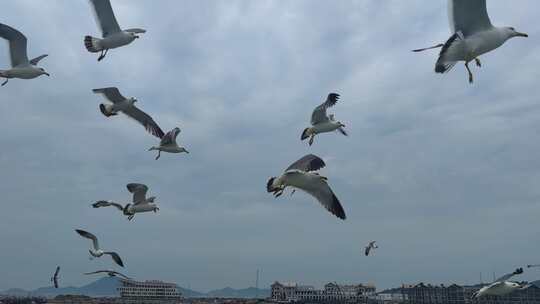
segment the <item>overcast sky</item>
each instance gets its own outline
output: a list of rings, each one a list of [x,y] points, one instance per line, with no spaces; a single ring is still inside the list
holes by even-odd
[[[89,243],[73,231],[78,227],[97,234],[103,247],[120,253],[126,266],[123,272],[140,280],[159,279],[200,290],[254,285],[256,269],[261,269],[261,286],[267,287],[274,281],[293,281],[320,286],[329,281],[376,284],[379,289],[406,283],[477,283],[482,271],[485,280],[530,263],[540,263],[540,100],[540,28],[538,24],[540,5],[537,0],[487,1],[493,24],[511,26],[530,35],[529,39],[515,38],[494,52],[481,57],[483,68],[472,67],[476,82],[470,86],[462,63],[445,76],[433,73],[437,51],[416,54],[409,50],[443,42],[450,36],[445,0],[282,1],[116,0],[111,1],[121,28],[142,27],[148,32],[127,47],[111,50],[102,62],[84,48],[83,35],[100,36],[88,1],[3,0],[0,21],[21,30],[28,38],[29,58],[48,53],[40,65],[52,75],[30,80],[12,80],[0,90],[0,188],[3,206],[0,213],[0,290],[12,287],[31,288],[46,286],[57,264],[62,266],[61,285],[82,285],[94,280],[80,273],[114,266],[110,258],[88,260]],[[275,199],[265,191],[266,180],[308,152],[321,156],[328,166],[320,172],[326,176],[348,215],[346,222],[335,218],[304,192]],[[163,154],[157,162],[147,148],[159,142],[133,121],[123,116],[105,118],[97,108],[102,99],[90,90],[115,85],[126,96],[138,97],[140,108],[152,115],[165,131],[180,126],[179,140],[192,154]],[[319,135],[311,148],[299,139],[302,130],[308,126],[312,109],[323,101],[329,92],[341,93],[341,101],[331,110],[351,134],[348,138],[336,133]],[[89,205],[100,198],[126,202],[132,199],[124,186],[130,182],[144,182],[158,199],[159,213],[138,214],[131,223],[115,209],[93,209]],[[364,244],[376,239],[381,247],[366,259],[362,253]],[[0,69],[9,67],[7,46],[0,49]],[[519,278],[529,280],[540,278],[540,270],[533,269]]]

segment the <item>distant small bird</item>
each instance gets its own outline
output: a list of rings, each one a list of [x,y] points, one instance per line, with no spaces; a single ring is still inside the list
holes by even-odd
[[[345,125],[338,121],[335,121],[333,114],[327,115],[327,109],[335,105],[339,99],[340,95],[336,93],[330,93],[327,98],[325,102],[315,108],[313,112],[311,117],[311,121],[312,127],[304,129],[301,135],[301,140],[304,140],[310,137],[309,143],[310,147],[313,143],[315,135],[320,133],[331,132],[336,130],[343,134],[343,135],[348,136],[347,132],[343,129]]]
[[[164,133],[154,120],[149,115],[137,108],[134,104],[138,100],[134,97],[128,98],[122,96],[116,87],[108,87],[106,88],[93,89],[93,92],[97,94],[101,94],[113,104],[100,104],[99,106],[101,113],[107,117],[114,116],[121,112],[142,124],[149,133],[159,138],[163,138]]]
[[[84,39],[84,44],[88,51],[94,53],[101,52],[98,61],[101,61],[106,55],[109,49],[117,48],[129,44],[140,36],[136,34],[145,33],[147,30],[136,28],[121,30],[117,22],[109,0],[89,0],[95,13],[96,20],[102,32],[102,39],[101,39],[86,35]]]
[[[97,237],[94,235],[86,231],[78,229],[74,230],[80,235],[85,238],[92,240],[93,244],[93,249],[89,249],[90,256],[95,258],[103,256],[105,254],[110,255],[112,258],[119,266],[124,267],[124,265],[119,255],[115,252],[107,252],[100,249]]]
[[[132,278],[130,278],[126,276],[121,273],[111,270],[100,270],[96,271],[87,273],[83,273],[86,275],[99,274],[104,273],[108,275],[109,277],[113,277],[120,276],[126,279],[130,280]]]
[[[476,299],[481,297],[490,295],[495,296],[500,296],[508,294],[512,292],[521,288],[522,287],[519,283],[507,281],[512,277],[523,273],[523,268],[518,268],[513,272],[505,275],[497,279],[489,285],[483,287],[479,290],[473,294],[473,298]]]
[[[42,75],[50,76],[44,69],[36,66],[40,60],[48,56],[45,54],[29,60],[27,56],[27,38],[19,31],[7,25],[0,23],[0,37],[1,37],[9,41],[9,49],[11,64],[11,69],[5,70],[0,70],[0,78],[7,78],[0,86],[4,86],[10,78],[28,79],[32,79]]]
[[[377,249],[378,247],[379,246],[375,245],[376,241],[371,241],[365,248],[365,256],[368,256],[371,250],[373,249]]]
[[[121,204],[110,201],[101,200],[91,205],[94,208],[98,208],[112,206],[123,212],[124,215],[128,216],[128,220],[132,220],[136,213],[139,213],[152,211],[156,213],[159,209],[155,203],[156,196],[146,198],[146,194],[149,188],[146,185],[138,183],[129,183],[126,187],[130,193],[133,193],[133,204],[129,203],[123,206]]]
[[[344,211],[339,201],[327,183],[327,178],[320,175],[314,172],[322,168],[326,165],[322,159],[312,154],[308,154],[289,166],[281,176],[277,177],[271,177],[267,183],[267,193],[273,193],[275,197],[279,197],[288,186],[300,189],[306,192],[317,199],[326,209],[339,218],[345,220],[346,216]]]
[[[52,278],[51,276],[51,282],[53,282],[54,286],[54,288],[58,288],[59,287],[58,280],[59,276],[60,266],[57,266],[54,274]]]
[[[512,27],[494,27],[491,22],[487,12],[486,4],[486,0],[448,0],[448,11],[450,23],[450,27],[453,34],[446,43],[436,45],[431,47],[413,50],[415,52],[419,52],[431,49],[442,47],[435,68],[435,73],[445,73],[452,69],[455,64],[459,61],[464,61],[469,77],[469,82],[473,83],[473,75],[468,65],[470,61],[475,61],[478,67],[481,67],[481,63],[478,57],[501,46],[509,39],[515,37],[528,37],[527,34],[518,32]]]
[[[540,267],[540,264],[531,264],[533,265],[530,264],[526,266],[528,267],[526,268],[529,268]]]
[[[189,154],[189,152],[183,147],[178,146],[176,139],[181,130],[177,127],[172,130],[166,133],[161,139],[159,146],[154,146],[149,149],[149,151],[157,150],[158,152],[157,157],[156,155],[156,160],[160,158],[160,154],[163,150],[163,152],[176,153],[180,153],[184,152]]]

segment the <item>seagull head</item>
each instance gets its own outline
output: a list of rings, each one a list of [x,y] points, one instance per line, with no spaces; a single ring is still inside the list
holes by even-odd
[[[507,34],[509,38],[516,37],[528,37],[528,34],[524,33],[523,33],[516,31],[514,27],[506,27],[505,29],[504,27],[506,34]]]
[[[129,100],[131,104],[133,104],[138,101],[135,97],[131,97]]]

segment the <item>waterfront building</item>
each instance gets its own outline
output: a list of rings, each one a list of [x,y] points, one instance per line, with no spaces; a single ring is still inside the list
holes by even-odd
[[[407,299],[404,303],[415,304],[540,304],[540,288],[533,284],[528,285],[524,288],[504,296],[487,296],[477,299],[473,299],[473,294],[485,285],[461,286],[454,284],[448,286],[442,285],[435,285],[420,283],[415,285],[403,285],[402,292]]]
[[[121,299],[128,303],[154,303],[158,304],[163,303],[169,303],[173,304],[182,302],[182,295],[178,290],[176,284],[154,280],[141,282],[128,279],[122,279],[118,279],[122,285],[118,289]]]
[[[275,282],[271,287],[271,300],[275,302],[284,303],[290,303],[294,302],[303,303],[366,303],[369,296],[373,296],[375,294],[376,290],[375,286],[371,285],[358,284],[354,285],[342,285],[335,283],[329,283],[324,286],[324,289],[316,289],[312,286],[307,286],[299,285],[296,283],[283,283]]]

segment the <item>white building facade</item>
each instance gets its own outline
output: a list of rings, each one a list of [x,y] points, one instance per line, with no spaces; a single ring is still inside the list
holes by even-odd
[[[312,286],[304,286],[293,283],[283,283],[275,282],[271,287],[271,300],[275,302],[286,303],[292,303],[296,302],[301,303],[330,303],[334,302],[347,303],[366,303],[368,298],[374,296],[376,291],[375,286],[371,285],[358,284],[354,285],[342,285],[335,283],[329,283],[324,286],[324,289],[316,289]]]

